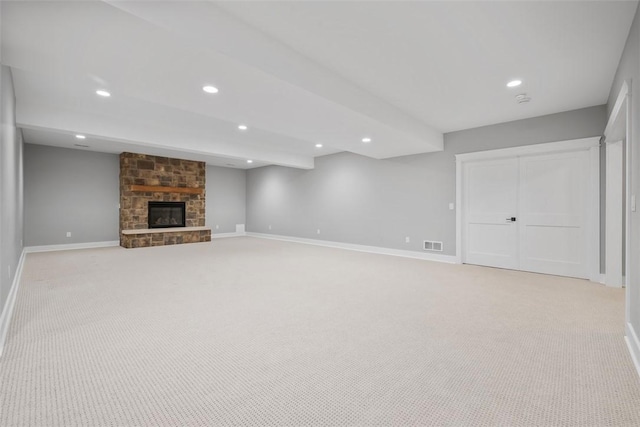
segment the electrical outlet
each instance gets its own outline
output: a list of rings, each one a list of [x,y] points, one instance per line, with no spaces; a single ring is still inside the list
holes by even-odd
[[[449,203],[449,210],[454,210],[455,206],[454,203]]]
[[[320,232],[320,229],[317,229],[317,233],[319,236]]]
[[[270,230],[272,230],[272,225],[269,225],[268,228]]]
[[[66,236],[67,238],[71,237],[71,233],[69,230],[67,233],[66,231]]]
[[[10,280],[11,276],[11,267],[10,265],[6,266],[8,267],[8,277]]]
[[[406,237],[405,238],[405,243],[410,243],[410,237],[408,236]]]
[[[216,223],[215,229],[219,229],[219,225],[217,224]]]

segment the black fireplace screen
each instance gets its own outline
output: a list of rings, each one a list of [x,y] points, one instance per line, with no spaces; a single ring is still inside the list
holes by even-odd
[[[185,227],[185,202],[153,202],[151,200],[148,204],[148,220],[149,228]]]

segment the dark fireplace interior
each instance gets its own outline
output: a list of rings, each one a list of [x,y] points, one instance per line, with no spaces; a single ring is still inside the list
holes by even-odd
[[[185,202],[156,202],[150,201],[148,204],[148,222],[149,228],[185,227]]]

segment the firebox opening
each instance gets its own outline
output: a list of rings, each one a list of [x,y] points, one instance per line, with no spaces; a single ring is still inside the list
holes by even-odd
[[[148,204],[148,222],[149,228],[160,228],[181,227],[185,227],[185,202],[156,202],[150,201]]]

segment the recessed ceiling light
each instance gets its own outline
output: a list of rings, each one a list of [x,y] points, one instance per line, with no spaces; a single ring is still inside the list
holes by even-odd
[[[213,93],[218,93],[219,90],[215,87],[213,86],[207,85],[202,88],[203,90],[204,91],[208,93],[215,94]]]
[[[97,89],[96,94],[103,97],[110,97],[111,95],[108,91],[102,90],[98,90]]]
[[[87,138],[86,137],[85,135],[77,134],[74,136],[78,139],[79,139],[83,140]]]
[[[238,129],[241,130],[246,130],[249,128],[245,125],[241,124],[242,125],[238,125]]]
[[[511,88],[519,86],[523,83],[521,82],[523,81],[515,79],[517,80],[513,80],[507,83],[507,87]]]
[[[252,162],[253,164],[253,160],[247,160],[247,163],[251,164]]]
[[[367,137],[363,138],[362,137],[362,142],[367,143],[371,142],[372,140],[371,138]]]
[[[319,143],[314,145],[316,146],[314,147],[318,148],[322,148],[323,146],[323,145]]]

